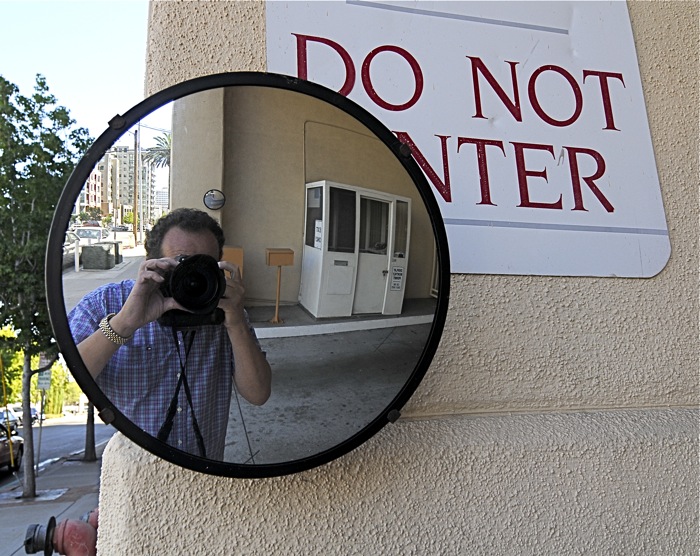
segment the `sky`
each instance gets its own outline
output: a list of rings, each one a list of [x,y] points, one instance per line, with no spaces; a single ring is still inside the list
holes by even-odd
[[[91,136],[96,139],[107,127],[107,122],[117,114],[122,114],[143,99],[148,9],[148,0],[0,0],[0,75],[19,87],[20,93],[26,96],[32,94],[37,72],[45,77],[50,91],[57,99],[58,104],[66,107],[79,126],[88,128]]]

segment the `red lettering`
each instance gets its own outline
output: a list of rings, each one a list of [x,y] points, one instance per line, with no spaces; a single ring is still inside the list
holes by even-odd
[[[435,188],[446,202],[451,202],[451,193],[449,167],[449,162],[447,148],[447,141],[451,136],[435,135],[441,139],[441,144],[443,168],[443,181],[441,181],[432,167],[418,148],[408,133],[395,131],[394,133],[401,142],[406,144],[410,147],[411,151],[417,162],[432,183]]]
[[[543,65],[535,70],[531,75],[528,82],[528,98],[534,111],[543,122],[556,127],[565,127],[574,124],[582,114],[584,101],[583,94],[580,86],[572,74],[562,67],[555,65]],[[487,67],[481,58],[472,56],[467,56],[471,62],[471,73],[474,92],[475,110],[474,118],[487,119],[483,112],[480,82],[479,76],[482,76],[516,121],[522,122],[522,114],[517,77],[516,67],[519,62],[505,61],[510,66],[512,93],[512,100]],[[544,72],[556,72],[564,78],[571,89],[575,103],[572,115],[568,118],[563,120],[555,119],[544,110],[537,96],[536,81]],[[606,126],[602,129],[620,131],[615,127],[610,88],[610,82],[613,78],[619,80],[625,86],[622,73],[618,73],[590,70],[583,70],[583,84],[587,77],[593,77],[599,80],[602,101]]]
[[[297,76],[301,79],[308,80],[308,59],[307,46],[308,42],[317,42],[329,46],[339,54],[344,64],[345,68],[346,78],[342,87],[338,92],[344,96],[348,96],[353,89],[356,77],[354,65],[348,52],[341,46],[337,43],[328,39],[320,37],[299,34],[295,34],[297,45]]]
[[[526,150],[537,150],[550,152],[554,159],[554,148],[550,145],[546,145],[527,143],[519,143],[513,142],[512,144],[515,150],[516,166],[521,202],[518,207],[553,209],[563,209],[561,193],[558,201],[553,203],[535,202],[531,201],[528,188],[528,177],[539,177],[548,182],[546,169],[538,171],[530,170],[526,169],[524,154]]]
[[[583,105],[583,98],[580,88],[572,75],[563,68],[553,65],[545,65],[534,71],[530,78],[528,88],[528,95],[533,109],[543,121],[553,126],[560,127],[565,127],[573,124],[579,117],[582,111]],[[575,101],[575,107],[574,112],[571,117],[566,120],[557,120],[549,116],[542,108],[537,98],[536,91],[536,79],[546,71],[553,71],[562,75],[569,84],[572,90]]]
[[[612,78],[619,79],[622,83],[624,88],[624,81],[621,73],[612,73],[589,70],[583,70],[583,82],[589,76],[598,77],[600,84],[601,94],[606,122],[606,130],[620,130],[615,127],[612,108],[612,103],[610,97],[610,92],[608,82],[608,78]]]
[[[522,121],[522,117],[520,105],[519,93],[516,76],[516,67],[518,62],[505,61],[510,65],[513,94],[513,100],[511,101],[507,94],[495,79],[481,59],[477,57],[466,56],[472,61],[472,79],[474,90],[476,109],[475,118],[485,118],[482,111],[481,96],[478,74],[481,73],[486,80],[516,121]]]
[[[369,97],[380,107],[392,111],[402,111],[414,106],[422,94],[424,82],[422,72],[418,63],[412,55],[404,49],[397,46],[386,45],[377,48],[370,52],[363,62],[361,73],[361,77],[363,85]],[[381,52],[393,52],[403,57],[408,63],[414,75],[415,84],[414,93],[411,98],[406,103],[399,105],[390,104],[381,98],[376,92],[371,82],[370,71],[370,66],[373,59]]]
[[[478,166],[480,181],[481,201],[476,204],[483,205],[487,205],[498,206],[491,201],[490,192],[490,187],[487,163],[486,146],[494,146],[499,147],[505,156],[505,152],[502,141],[493,140],[458,137],[457,153],[462,144],[467,143],[476,145]]]
[[[575,205],[572,210],[579,210],[588,211],[584,206],[581,188],[581,180],[586,184],[606,210],[610,213],[614,212],[614,207],[595,184],[595,180],[603,176],[606,166],[604,159],[597,151],[591,149],[570,147],[562,147],[567,150],[569,162]],[[593,175],[581,178],[577,158],[578,154],[584,154],[589,156],[596,161],[596,170]]]

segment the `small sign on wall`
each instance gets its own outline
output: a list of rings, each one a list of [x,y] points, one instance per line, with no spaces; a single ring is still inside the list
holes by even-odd
[[[625,2],[445,2],[348,0],[324,2],[267,2],[267,70],[312,80],[340,92],[370,111],[410,147],[431,186],[447,228],[452,272],[510,274],[651,277],[663,269],[670,255],[670,244],[629,16]]]

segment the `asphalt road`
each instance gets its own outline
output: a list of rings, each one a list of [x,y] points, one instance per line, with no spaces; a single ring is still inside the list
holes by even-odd
[[[42,427],[37,424],[32,427],[34,443],[35,461],[39,461],[39,474],[45,465],[49,465],[56,460],[84,450],[85,446],[86,422],[86,414],[45,420]],[[116,431],[113,427],[104,424],[97,416],[95,422],[95,444],[98,445],[109,440]],[[0,472],[0,488],[16,480],[10,472],[4,467]],[[23,435],[21,428],[18,432]]]

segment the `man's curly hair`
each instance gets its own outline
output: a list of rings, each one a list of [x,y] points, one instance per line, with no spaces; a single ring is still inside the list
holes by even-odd
[[[158,219],[152,229],[146,234],[145,247],[147,259],[153,259],[162,258],[161,248],[163,239],[169,230],[176,227],[188,232],[200,232],[206,230],[210,231],[215,237],[219,246],[219,259],[221,259],[223,252],[223,247],[225,240],[223,231],[219,224],[208,214],[200,210],[189,208],[180,208],[172,211]]]

